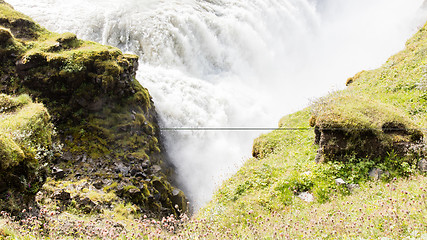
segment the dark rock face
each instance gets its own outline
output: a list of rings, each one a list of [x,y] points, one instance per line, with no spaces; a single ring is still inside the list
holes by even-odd
[[[170,183],[171,175],[173,170],[168,163],[163,146],[159,141],[161,137],[157,122],[157,115],[150,96],[147,89],[143,88],[135,78],[138,62],[138,56],[122,54],[118,49],[90,42],[79,41],[75,35],[70,33],[60,34],[50,33],[26,17],[17,13],[12,18],[0,18],[0,39],[5,39],[0,44],[0,57],[3,61],[0,70],[0,92],[9,94],[26,93],[44,104],[48,109],[57,128],[59,141],[63,144],[63,154],[56,156],[56,161],[49,166],[55,169],[52,173],[55,178],[69,180],[85,178],[97,183],[97,188],[101,188],[100,180],[111,179],[124,186],[130,185],[139,186],[143,181],[146,191],[137,192],[133,191],[123,195],[126,199],[138,199],[136,202],[145,210],[152,213],[178,214],[177,210],[172,203],[171,198],[175,197],[172,193],[174,189]],[[161,189],[162,198],[149,198],[159,193],[159,181],[165,189]],[[34,41],[31,45],[26,42],[29,38]],[[181,204],[180,209],[187,208]]]
[[[0,43],[2,46],[6,46],[6,45],[10,44],[10,43],[13,39],[13,37],[10,31],[6,29],[2,28],[0,30]]]
[[[319,126],[315,126],[315,144],[318,144],[320,148],[316,157],[316,162],[323,162],[331,160],[345,162],[348,156],[355,156],[359,158],[368,158],[373,159],[386,157],[388,153],[393,152],[400,157],[411,156],[416,152],[412,151],[422,145],[423,135],[420,131],[407,129],[403,123],[385,123],[381,130],[375,129],[353,129],[335,128]]]

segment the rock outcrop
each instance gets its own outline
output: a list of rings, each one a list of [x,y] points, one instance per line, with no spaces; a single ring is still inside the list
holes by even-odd
[[[423,158],[427,153],[422,149],[425,149],[425,144],[423,140],[424,134],[417,125],[400,110],[392,105],[355,95],[351,91],[336,93],[319,100],[313,108],[310,121],[310,125],[315,128],[315,144],[319,145],[319,149],[316,157],[316,162],[324,162],[331,161],[348,162],[352,159],[368,159],[377,163],[381,163],[387,161],[400,169],[401,163],[405,162],[411,166],[416,166],[419,160]],[[399,163],[392,163],[394,159],[399,159]]]
[[[63,145],[61,154],[48,166],[61,170],[61,178],[70,181],[85,179],[101,188],[103,179],[112,180],[115,186],[109,188],[125,200],[137,204],[143,212],[158,214],[176,214],[187,209],[185,196],[173,194],[175,188],[170,183],[173,169],[168,165],[165,152],[161,144],[156,112],[148,90],[141,86],[134,76],[138,65],[138,56],[123,54],[119,49],[87,41],[80,40],[72,33],[59,34],[50,32],[38,25],[28,17],[17,12],[8,4],[0,3],[0,59],[2,63],[0,70],[0,92],[10,94],[19,94],[26,93],[46,106],[57,129],[59,142]],[[154,165],[161,171],[153,171]],[[53,173],[57,180],[58,173]]]
[[[50,121],[50,116],[44,106],[39,103],[33,103],[28,95],[22,95],[15,98],[0,93],[0,209],[6,210],[15,214],[19,213],[22,208],[35,206],[34,198],[36,194],[40,189],[45,181],[47,176],[47,172],[44,164],[52,159],[54,152],[52,148],[52,140],[53,126]]]
[[[313,115],[310,123],[315,129],[315,144],[319,144],[319,149],[316,158],[316,162],[323,162],[331,160],[336,161],[346,162],[349,157],[376,159],[383,159],[393,154],[400,158],[412,161],[420,156],[412,156],[419,154],[417,149],[423,147],[423,134],[416,125],[399,110],[393,106],[349,94],[337,93],[319,101],[313,109]]]

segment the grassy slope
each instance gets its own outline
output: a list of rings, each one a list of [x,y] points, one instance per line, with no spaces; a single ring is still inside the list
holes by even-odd
[[[315,164],[316,146],[313,146],[314,138],[314,131],[289,131],[277,130],[256,139],[253,146],[259,157],[248,160],[239,172],[223,184],[207,207],[200,211],[199,217],[211,221],[217,234],[224,233],[228,230],[240,236],[246,236],[252,238],[257,236],[253,229],[253,221],[258,217],[276,219],[273,213],[278,212],[289,221],[301,221],[300,227],[311,223],[310,218],[316,218],[313,214],[314,209],[319,209],[329,221],[335,212],[328,214],[324,212],[332,206],[339,207],[343,205],[341,210],[352,212],[353,216],[346,217],[343,221],[355,221],[372,212],[376,202],[385,200],[390,194],[382,183],[372,188],[372,184],[367,181],[367,171],[375,166],[373,162],[368,162],[352,165],[353,170],[338,164]],[[406,49],[392,57],[380,68],[372,71],[364,71],[351,78],[352,82],[348,88],[338,93],[334,93],[322,99],[314,106],[282,118],[278,124],[282,127],[308,127],[311,114],[316,114],[313,108],[318,109],[319,104],[325,104],[324,110],[329,108],[330,113],[338,112],[340,120],[350,126],[376,125],[374,121],[380,122],[387,118],[400,118],[410,122],[409,126],[419,128],[426,134],[427,120],[427,67],[426,63],[427,39],[427,31],[425,26],[407,42]],[[348,182],[361,184],[361,189],[355,192],[352,196],[348,196],[348,191],[335,185],[334,179],[341,176]],[[292,190],[297,192],[310,191],[316,199],[315,203],[304,203],[293,194]],[[368,237],[381,235],[380,230],[370,231],[367,223],[362,221],[361,234],[352,236]],[[368,210],[353,213],[351,208],[342,203],[350,200],[355,201],[358,206],[364,201]],[[318,231],[316,235],[311,235],[306,231],[292,230],[297,238],[316,237],[323,237],[318,227],[309,231]],[[412,181],[401,180],[400,184],[410,189],[417,185],[418,181],[426,182],[425,177],[421,176]],[[376,116],[380,119],[358,119],[354,116],[365,116],[366,109],[374,109],[372,116]],[[269,235],[273,237],[284,229],[266,229],[261,236]],[[370,217],[377,230],[381,216],[376,214]],[[392,236],[411,234],[403,228],[392,232]],[[333,229],[324,223],[324,235],[332,234]],[[368,197],[365,192],[377,191],[382,196]],[[367,99],[366,108],[359,108],[360,103],[359,99]],[[387,114],[381,115],[381,111],[387,113],[391,110],[398,111],[391,116]],[[415,215],[407,222],[414,223],[420,215]],[[419,206],[424,209],[414,209],[425,213],[425,202]],[[337,111],[335,107],[342,107],[349,112]],[[408,174],[413,171],[409,166],[403,173]],[[294,211],[301,211],[303,219],[296,215]],[[342,237],[347,232],[335,229]],[[426,227],[419,227],[418,231],[427,232]],[[262,224],[258,224],[258,231],[263,232]],[[359,234],[359,232],[351,230],[348,234]],[[345,98],[345,104],[340,104],[343,95]],[[394,176],[401,176],[403,172],[396,172]]]

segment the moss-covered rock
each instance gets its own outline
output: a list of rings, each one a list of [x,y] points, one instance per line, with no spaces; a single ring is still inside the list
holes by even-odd
[[[27,16],[14,10],[12,6],[3,1],[0,1],[0,25],[1,25],[7,28],[12,32],[14,36],[18,38],[29,39],[34,39],[40,36],[40,34],[44,34],[47,31],[38,25]]]
[[[45,107],[41,104],[32,102],[28,95],[24,95],[17,97],[11,97],[0,93],[0,209],[7,210],[16,213],[24,207],[34,205],[34,199],[35,195],[46,179],[46,170],[44,167],[44,163],[50,160],[52,152],[52,140],[53,126],[50,122],[50,116]]]
[[[406,117],[403,111],[389,104],[355,95],[350,92],[340,92],[328,96],[319,100],[313,109],[312,113],[311,124],[315,129],[316,137],[314,142],[320,146],[316,160],[320,162],[331,160],[345,161],[351,156],[355,156],[358,158],[368,158],[373,159],[386,157],[392,152],[402,157],[407,154],[410,147],[420,144],[423,138],[423,134],[417,125],[410,118]]]
[[[0,69],[0,92],[11,94],[26,93],[44,104],[48,108],[58,132],[58,137],[63,144],[63,154],[51,163],[64,170],[67,179],[86,177],[95,182],[101,179],[113,179],[124,185],[132,184],[137,185],[142,181],[147,182],[147,191],[152,195],[157,191],[151,183],[155,177],[165,179],[164,186],[168,189],[166,199],[172,197],[173,188],[169,181],[172,170],[167,164],[163,147],[160,142],[160,134],[157,122],[157,115],[148,91],[134,78],[138,64],[138,57],[134,55],[124,54],[117,48],[80,40],[72,33],[59,34],[50,32],[38,25],[28,17],[15,11],[10,5],[0,3],[0,37],[8,41],[0,46],[0,57],[4,63]],[[167,214],[178,212],[170,203],[164,207],[159,199],[155,199],[156,204],[168,210]],[[152,171],[153,164],[160,166],[163,171]],[[142,207],[149,202],[140,201]]]

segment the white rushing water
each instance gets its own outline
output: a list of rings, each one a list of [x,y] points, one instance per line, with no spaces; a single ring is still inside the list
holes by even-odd
[[[48,29],[59,32],[74,32],[81,38],[116,46],[125,51],[140,55],[140,67],[136,77],[142,85],[148,88],[154,100],[163,127],[275,127],[281,116],[306,106],[310,99],[323,95],[332,89],[343,88],[346,79],[360,70],[377,67],[391,55],[404,47],[404,43],[426,19],[427,14],[419,8],[424,0],[171,0],[6,0],[19,10],[29,15]],[[165,131],[167,149],[177,169],[178,179],[196,209],[209,200],[216,186],[237,169],[250,155],[252,141],[260,132],[248,131]]]

